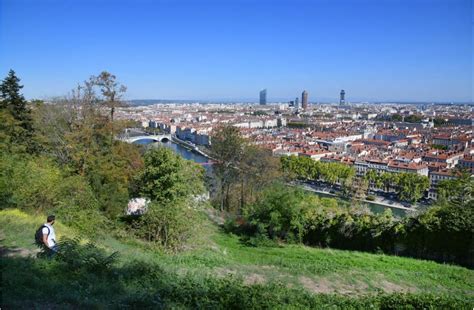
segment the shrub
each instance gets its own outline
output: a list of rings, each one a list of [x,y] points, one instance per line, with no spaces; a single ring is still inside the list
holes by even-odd
[[[304,234],[305,218],[306,211],[317,198],[313,195],[309,195],[300,189],[294,188],[289,189],[283,185],[277,184],[268,188],[258,200],[255,204],[244,207],[244,215],[247,221],[256,228],[258,234],[265,234],[273,239],[277,238],[292,242],[302,242]]]
[[[421,214],[415,217],[404,220],[404,229],[401,233],[397,235],[397,241],[405,246],[405,250],[403,254],[411,256],[431,259],[446,262],[456,262],[468,266],[474,266],[474,207],[467,205],[438,207],[432,208]]]
[[[99,248],[94,244],[90,242],[81,245],[81,240],[77,238],[73,239],[67,238],[63,238],[58,244],[59,252],[54,256],[58,260],[65,263],[70,271],[75,272],[92,272],[98,274],[102,274],[109,273],[117,259],[119,253],[115,252],[109,255],[103,250]]]
[[[182,249],[193,233],[198,225],[200,218],[197,210],[187,207],[182,203],[170,204],[158,203],[154,202],[149,205],[148,212],[140,216],[134,224],[137,234],[146,240],[154,242],[165,250],[176,251]]]
[[[52,213],[56,214],[63,223],[78,229],[83,233],[89,235],[98,233],[98,228],[103,226],[105,219],[99,211],[99,204],[90,186],[84,177],[77,175],[69,176],[50,160],[43,158],[20,158],[3,155],[0,168],[5,168],[0,175],[0,183],[2,207],[16,207],[22,210],[31,212]]]

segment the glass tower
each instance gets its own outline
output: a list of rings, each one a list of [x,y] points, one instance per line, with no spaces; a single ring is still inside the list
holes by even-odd
[[[260,91],[260,105],[266,105],[267,103],[267,91],[268,90],[264,89]]]

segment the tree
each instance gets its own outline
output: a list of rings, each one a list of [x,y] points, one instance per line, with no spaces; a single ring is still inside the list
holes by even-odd
[[[397,183],[398,185],[399,179],[399,175],[396,173],[383,173],[380,175],[381,181],[380,183],[383,185],[385,191],[388,192],[389,192],[391,187],[396,186]]]
[[[92,84],[86,82],[79,85],[67,96],[54,100],[52,104],[36,104],[33,115],[35,132],[42,146],[42,153],[52,158],[71,174],[78,174],[86,178],[93,189],[95,195],[98,199],[101,211],[110,218],[115,218],[123,214],[123,209],[129,200],[130,182],[144,164],[138,146],[115,140],[110,131],[111,122],[101,111]],[[122,126],[120,122],[114,121],[116,128]]]
[[[263,189],[274,181],[279,179],[281,175],[279,162],[277,158],[273,157],[268,151],[257,146],[248,144],[244,147],[241,160],[238,164],[240,181],[240,210],[248,203],[252,203]]]
[[[229,125],[225,125],[216,129],[212,137],[211,152],[212,156],[217,162],[212,166],[218,182],[220,201],[220,210],[229,209],[230,204],[229,200],[231,185],[239,179],[239,166],[244,152],[245,142],[241,136],[238,128]]]
[[[444,180],[440,182],[437,186],[438,196],[438,201],[442,204],[450,204],[456,206],[463,204],[467,205],[471,204],[474,205],[474,177],[471,176],[470,173],[462,173],[459,178],[448,180]]]
[[[113,123],[114,117],[115,108],[121,104],[121,99],[123,95],[127,90],[126,86],[121,84],[116,80],[116,76],[106,71],[102,71],[98,76],[92,76],[89,82],[92,85],[97,85],[100,89],[100,91],[103,97],[102,100],[102,104],[110,108],[110,118]]]
[[[419,175],[414,173],[400,173],[397,184],[397,192],[400,200],[409,201],[413,203],[417,201],[423,197],[424,193],[429,187],[429,181],[428,177]]]
[[[359,200],[364,199],[366,196],[369,187],[368,180],[362,177],[356,177],[352,183],[351,189],[354,199]],[[355,201],[352,202],[355,203]]]
[[[145,167],[138,177],[138,183],[140,193],[154,202],[171,204],[180,201],[185,201],[193,195],[197,195],[202,193],[204,189],[203,180],[204,173],[203,168],[196,164],[186,160],[175,154],[169,148],[163,147],[149,149],[145,154]]]
[[[20,124],[7,109],[0,109],[0,152],[9,152],[13,153],[18,152],[26,150],[25,149],[24,145],[18,145],[18,138],[24,134],[24,129],[20,125]]]
[[[394,114],[391,116],[391,120],[394,121],[398,121],[398,122],[403,120],[403,116],[399,114]]]
[[[300,189],[286,186],[282,184],[275,184],[266,189],[261,197],[253,204],[249,205],[244,208],[244,216],[255,229],[258,234],[264,234],[273,239],[277,238],[292,242],[302,242],[305,233],[306,217],[308,213],[319,205],[319,199],[314,195],[308,194]]]
[[[0,110],[2,119],[8,121],[8,125],[2,124],[7,128],[2,128],[3,133],[8,135],[11,139],[11,143],[16,143],[25,146],[26,150],[30,152],[38,150],[33,137],[33,132],[31,112],[24,97],[19,91],[24,87],[19,84],[20,80],[16,75],[14,71],[10,69],[8,76],[0,83]],[[12,118],[9,117],[10,114]]]
[[[148,210],[135,224],[138,234],[149,241],[153,241],[168,250],[178,250],[190,238],[198,220],[198,216],[195,209],[190,206],[192,196],[202,194],[204,187],[203,178],[204,172],[202,167],[190,161],[185,160],[168,148],[163,147],[149,149],[145,154],[145,167],[138,177],[139,192],[151,200]]]
[[[433,122],[435,127],[441,127],[447,124],[447,123],[446,119],[440,118],[434,118]]]

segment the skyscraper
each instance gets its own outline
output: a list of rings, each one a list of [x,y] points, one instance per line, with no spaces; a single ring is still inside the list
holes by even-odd
[[[345,105],[345,91],[343,90],[341,90],[340,95],[340,105]]]
[[[264,89],[260,91],[260,105],[266,105],[267,103],[267,91],[268,90]]]
[[[307,109],[308,105],[308,93],[305,89],[302,93],[302,107],[305,111]]]
[[[299,109],[300,108],[299,103],[299,99],[297,96],[295,99],[295,105],[294,103],[295,108]]]

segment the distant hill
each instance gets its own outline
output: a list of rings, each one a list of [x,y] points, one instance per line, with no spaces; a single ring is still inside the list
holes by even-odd
[[[130,100],[126,102],[132,106],[144,106],[156,104],[162,104],[179,103],[186,104],[190,103],[201,102],[202,101],[192,100],[178,100],[158,99],[138,99],[134,100]]]
[[[250,100],[208,100],[190,99],[182,100],[160,99],[133,99],[126,102],[132,106],[144,106],[156,104],[172,104],[170,103],[178,104],[182,104],[199,103],[203,104],[216,103],[222,103],[226,104],[235,103],[257,103]]]
[[[189,99],[185,100],[157,99],[134,99],[127,101],[127,104],[131,106],[146,106],[156,104],[182,104],[199,103],[203,104],[214,103],[222,103],[226,104],[237,103],[257,103],[256,101],[248,100],[205,100],[194,99],[194,100]],[[350,103],[355,104],[361,103],[370,104],[406,104],[425,105],[429,104],[440,105],[471,105],[474,103],[452,102],[448,103],[444,102],[427,102],[405,101],[388,101],[390,100],[383,101],[377,100],[371,101],[357,100]],[[314,102],[309,102],[312,104],[320,104],[337,103],[337,100],[332,100],[329,98],[323,98]],[[289,100],[282,99],[280,100],[275,100],[275,102],[286,102]]]

